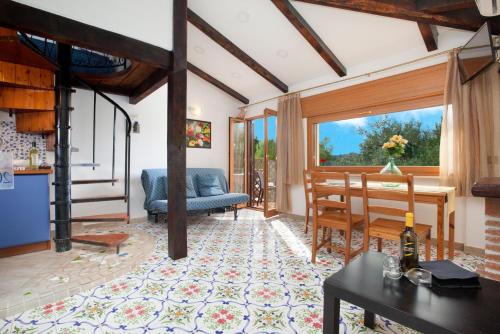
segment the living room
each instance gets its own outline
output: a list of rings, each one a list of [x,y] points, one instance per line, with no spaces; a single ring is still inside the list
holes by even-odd
[[[500,265],[499,254],[500,101],[499,56],[500,13],[492,1],[328,1],[170,0],[139,4],[133,1],[1,1],[0,6],[0,193],[2,213],[0,256],[0,332],[206,332],[242,332],[317,333],[374,331],[385,332],[497,332],[500,326],[492,305],[499,292]],[[416,265],[406,266],[401,238],[408,229],[414,238]],[[382,226],[380,216],[399,217]],[[448,314],[442,310],[459,308],[465,313]],[[373,274],[381,279],[355,279]]]

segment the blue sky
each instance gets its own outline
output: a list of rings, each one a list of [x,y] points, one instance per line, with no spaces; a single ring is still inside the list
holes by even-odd
[[[334,146],[333,154],[336,155],[350,153],[360,153],[359,145],[363,142],[364,137],[357,132],[357,127],[365,127],[377,121],[386,116],[400,122],[407,122],[411,120],[417,120],[422,122],[422,129],[433,129],[436,123],[441,123],[442,113],[443,108],[441,106],[393,113],[383,115],[371,116],[341,121],[322,123],[319,126],[319,139],[321,140],[326,137],[330,137],[330,143]]]
[[[254,119],[253,123],[255,127],[255,129],[254,136],[260,140],[264,140],[264,118]],[[271,116],[268,120],[269,134],[269,139],[275,139],[276,141],[276,128],[277,124],[276,123],[277,119],[275,116]]]

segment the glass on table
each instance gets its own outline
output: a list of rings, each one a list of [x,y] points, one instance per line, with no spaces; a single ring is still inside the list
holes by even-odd
[[[431,272],[421,268],[414,268],[409,270],[405,273],[405,277],[411,282],[416,285],[420,285],[430,287],[432,286],[432,274]]]
[[[400,261],[398,257],[396,256],[392,256],[386,255],[383,261],[383,277],[387,277],[391,279],[400,279],[402,276],[402,271],[400,265]]]

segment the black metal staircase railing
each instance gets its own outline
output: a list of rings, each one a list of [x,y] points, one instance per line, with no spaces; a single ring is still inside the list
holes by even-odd
[[[110,183],[113,185],[118,181],[115,174],[116,146],[116,127],[117,111],[119,111],[124,118],[125,122],[125,147],[124,196],[106,196],[74,199],[70,198],[71,204],[104,201],[125,200],[127,207],[126,219],[129,223],[130,215],[130,173],[131,141],[132,122],[127,112],[121,106],[108,96],[94,87],[94,86],[71,71],[71,76],[74,82],[94,92],[93,111],[93,160],[91,164],[79,164],[91,166],[95,171],[96,163],[96,119],[97,105],[96,101],[98,96],[110,103],[113,107],[113,138],[111,180],[80,180],[73,182],[69,180],[70,184]],[[40,49],[38,43],[33,42],[34,38],[20,32],[24,44],[53,64],[58,71],[62,71],[60,65],[54,61],[53,57],[43,52],[51,49],[46,41],[44,42],[46,46],[44,50]],[[123,214],[119,214],[114,217],[109,217],[96,219],[100,216],[83,217],[75,218],[74,221],[87,221],[91,222],[100,221],[122,221]],[[56,188],[62,184],[67,184],[66,180],[61,182],[57,178],[57,165],[56,167],[56,179],[54,183]],[[57,199],[51,204],[58,204],[62,204],[63,201],[58,202]],[[69,220],[73,222],[71,215],[71,210],[69,210]],[[69,105],[68,111],[72,109]],[[57,49],[54,42],[54,49]],[[56,219],[55,224],[59,223]],[[75,67],[71,66],[71,70]],[[75,164],[70,165],[75,167]]]
[[[72,46],[71,49],[72,56],[71,63],[71,72],[76,73],[101,74],[110,74],[126,70],[130,67],[131,63],[125,58],[117,57],[107,54],[83,48]],[[57,49],[56,44],[53,40],[19,32],[20,39],[23,43],[28,44],[33,48],[36,48],[38,53],[42,54],[46,58],[55,62],[57,57]]]

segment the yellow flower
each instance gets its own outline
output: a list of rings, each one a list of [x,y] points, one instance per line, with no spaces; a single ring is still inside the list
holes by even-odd
[[[397,145],[393,142],[390,142],[388,145],[388,148],[393,148]]]

